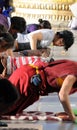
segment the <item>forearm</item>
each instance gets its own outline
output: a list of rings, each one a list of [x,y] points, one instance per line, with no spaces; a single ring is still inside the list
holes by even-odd
[[[73,112],[71,107],[69,98],[69,94],[71,91],[74,83],[76,82],[77,78],[73,75],[70,75],[66,76],[66,77],[63,82],[62,85],[62,86],[59,93],[59,98],[61,102],[66,113],[68,113],[69,116],[72,121],[76,120],[75,119],[75,116]]]
[[[72,110],[69,100],[68,96],[66,96],[66,100],[65,101],[61,101],[62,106],[63,104],[64,111],[68,114],[70,119],[73,121],[75,121],[75,117],[76,118]]]
[[[31,50],[36,50],[37,48],[37,41],[35,37],[31,37],[30,40],[30,44]]]
[[[48,48],[41,48],[43,49],[31,50],[26,50],[19,52],[25,55],[26,56],[39,56],[49,57],[50,53],[50,49]],[[44,56],[44,55],[45,55],[46,56]]]

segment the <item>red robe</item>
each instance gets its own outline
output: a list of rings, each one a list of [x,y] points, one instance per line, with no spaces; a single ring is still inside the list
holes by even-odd
[[[55,92],[59,92],[60,88],[65,77],[69,74],[71,74],[77,76],[77,63],[72,61],[64,60],[59,60],[57,61],[51,62],[50,64],[42,62],[36,62],[36,66],[40,67],[39,68],[39,74],[41,75],[42,81],[41,86],[40,84],[39,89],[32,84],[31,84],[30,80],[31,82],[31,77],[36,74],[36,69],[33,67],[29,65],[24,65],[20,68],[15,71],[14,72],[10,77],[9,79],[17,88],[20,94],[20,98],[18,102],[11,107],[8,114],[14,114],[22,112],[22,110],[26,108],[27,107],[32,104],[39,99],[39,95],[43,94],[44,95],[49,93],[50,91],[50,93],[54,91]],[[76,82],[73,87],[72,91],[70,93],[77,91],[77,82]],[[39,93],[40,92],[42,93]]]

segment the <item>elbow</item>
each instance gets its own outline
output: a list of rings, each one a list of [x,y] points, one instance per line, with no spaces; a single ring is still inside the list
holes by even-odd
[[[65,102],[66,101],[66,97],[67,97],[65,93],[60,93],[59,91],[59,98],[60,102]]]

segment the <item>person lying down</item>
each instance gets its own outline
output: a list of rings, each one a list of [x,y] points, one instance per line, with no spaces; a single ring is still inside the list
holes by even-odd
[[[21,67],[16,69],[11,75],[8,79],[4,79],[6,78],[0,80],[0,115],[15,115],[22,112],[25,109],[29,106],[31,105],[38,100],[39,100],[39,97],[43,95],[44,96],[49,94],[47,93],[51,93],[56,92],[58,95],[58,97],[64,109],[64,110],[68,115],[70,120],[75,123],[77,122],[77,118],[74,113],[69,99],[69,95],[74,93],[77,92],[77,62],[69,60],[58,60],[48,63],[48,62],[46,63],[39,60],[40,61],[37,61],[35,65],[31,64],[22,65]],[[15,91],[12,91],[11,88],[13,89],[13,87]],[[12,95],[15,95],[15,97],[14,99]],[[19,96],[16,95],[18,95],[19,93]],[[52,98],[51,101],[52,103]],[[12,99],[12,103],[11,101]]]

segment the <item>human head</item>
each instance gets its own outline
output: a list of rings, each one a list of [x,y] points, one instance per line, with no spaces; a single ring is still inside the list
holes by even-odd
[[[72,32],[67,30],[62,30],[64,31],[57,32],[53,41],[54,45],[59,46],[64,46],[64,48],[67,52],[68,48],[70,48],[74,42],[74,37]]]
[[[48,20],[44,20],[40,19],[37,21],[39,22],[40,28],[51,29],[52,27],[51,28],[51,24]]]
[[[13,105],[17,100],[18,98],[19,100],[19,95],[18,91],[11,82],[7,79],[0,79],[0,115],[6,113],[7,112],[9,107]]]
[[[13,36],[15,39],[17,36],[18,31],[19,33],[23,33],[25,31],[26,27],[26,22],[24,18],[22,17],[17,16],[13,16],[12,18],[11,16],[11,25],[9,31]]]
[[[14,44],[14,39],[10,33],[8,32],[2,32],[4,33],[0,33],[0,52],[3,52],[11,48],[13,48]]]

